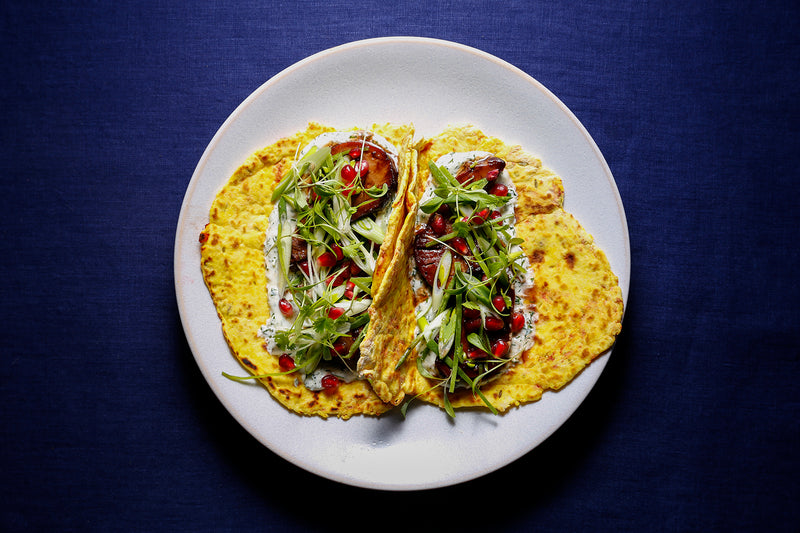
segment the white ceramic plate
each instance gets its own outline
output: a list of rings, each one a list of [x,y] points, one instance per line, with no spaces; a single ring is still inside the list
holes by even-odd
[[[366,126],[375,122],[414,123],[418,136],[437,134],[446,124],[468,122],[508,142],[520,144],[562,177],[566,192],[566,206],[595,237],[618,277],[627,303],[630,267],[628,231],[623,207],[611,173],[598,147],[574,115],[548,90],[524,72],[487,53],[455,43],[431,39],[396,37],[353,42],[314,55],[277,74],[247,98],[223,124],[200,159],[186,193],[177,227],[174,264],[177,300],[187,339],[201,371],[218,398],[241,425],[276,454],[313,473],[350,485],[395,490],[434,488],[470,480],[503,467],[536,447],[568,419],[591,390],[606,364],[609,354],[603,355],[560,392],[546,392],[541,400],[500,416],[464,410],[452,421],[442,410],[422,403],[413,405],[404,421],[396,410],[379,418],[354,417],[349,420],[298,417],[279,405],[263,387],[229,381],[221,373],[243,374],[223,338],[219,321],[201,275],[198,236],[207,222],[210,205],[220,187],[248,155],[282,137],[303,129],[311,120],[342,128]]]

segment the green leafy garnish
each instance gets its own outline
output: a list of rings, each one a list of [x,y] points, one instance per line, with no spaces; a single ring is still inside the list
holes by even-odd
[[[323,361],[340,361],[346,365],[358,349],[363,338],[369,318],[367,310],[371,302],[372,278],[380,246],[386,235],[386,220],[378,221],[374,214],[368,214],[355,221],[350,221],[359,206],[350,204],[352,196],[365,192],[372,200],[389,194],[388,186],[363,188],[360,178],[346,180],[341,171],[349,165],[348,176],[352,176],[355,162],[347,152],[332,154],[330,147],[311,147],[292,167],[270,196],[278,212],[277,251],[280,293],[294,305],[290,327],[276,329],[274,341],[280,352],[290,354],[295,363],[295,370],[310,373]],[[295,237],[306,245],[307,257],[301,266],[291,261],[292,241]]]
[[[460,184],[447,169],[430,162],[429,167],[433,184],[432,194],[427,193],[419,208],[426,214],[448,213],[448,233],[430,239],[429,246],[445,247],[436,271],[430,297],[417,313],[418,334],[401,358],[396,368],[406,361],[412,350],[417,350],[417,368],[423,376],[436,381],[443,391],[443,407],[450,416],[456,416],[449,396],[462,388],[469,389],[483,401],[493,413],[497,412],[481,391],[481,386],[504,369],[510,359],[493,355],[491,336],[485,325],[487,318],[497,321],[510,316],[496,308],[493,299],[498,299],[503,309],[513,303],[510,293],[513,279],[524,271],[521,252],[514,250],[522,241],[513,234],[510,224],[514,212],[504,214],[500,212],[511,197],[491,194],[485,188],[488,182],[484,179]],[[472,318],[469,327],[462,333],[466,323],[463,314],[467,310]],[[456,238],[462,239],[462,244],[456,246]]]

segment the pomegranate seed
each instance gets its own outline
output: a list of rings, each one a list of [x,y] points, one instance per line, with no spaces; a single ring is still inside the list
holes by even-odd
[[[496,169],[492,169],[487,173],[486,178],[489,182],[491,182],[495,181],[498,177],[500,173],[500,170]]]
[[[344,309],[339,307],[331,307],[328,312],[328,317],[334,320],[338,319],[340,317],[344,314]]]
[[[444,234],[446,230],[446,225],[445,220],[443,216],[437,213],[435,213],[431,218],[430,225],[431,229],[438,235],[440,236]]]
[[[288,355],[284,354],[279,357],[279,365],[282,370],[285,371],[293,370],[295,367],[295,363],[293,359]]]
[[[468,350],[466,354],[467,358],[472,359],[482,358],[487,356],[487,353],[483,350],[476,347],[471,347],[469,351]]]
[[[495,210],[491,213],[490,218],[491,220],[495,220],[501,217],[502,215],[499,210]],[[499,221],[498,224],[501,225],[502,225],[502,221]]]
[[[502,329],[505,323],[499,318],[492,316],[488,316],[485,320],[484,326],[486,330],[491,331],[498,331]]]
[[[328,276],[326,280],[326,284],[333,287],[337,287],[343,284],[349,277],[349,271],[345,269],[337,274],[332,274]]]
[[[525,325],[525,318],[523,314],[518,312],[512,313],[511,322],[511,328],[513,333],[519,332]]]
[[[343,258],[343,252],[340,246],[336,244],[332,244],[334,245],[331,245],[331,250],[335,256],[337,262],[342,260]]]
[[[346,356],[350,350],[350,349],[353,344],[353,338],[349,334],[344,336],[340,337],[334,341],[332,346],[333,350],[337,355],[342,356]]]
[[[294,310],[292,305],[286,298],[281,298],[279,301],[279,308],[282,314],[287,318],[291,318],[294,314]]]
[[[361,160],[356,163],[355,169],[357,170],[359,176],[363,177],[367,175],[370,169],[369,164],[366,160]]]
[[[363,272],[357,264],[351,261],[349,270],[351,276],[358,276],[363,273]]]
[[[490,194],[500,197],[504,197],[508,195],[508,187],[501,183],[494,183],[488,187],[487,190]]]
[[[503,339],[497,339],[492,345],[492,352],[495,357],[501,357],[507,352],[509,347],[507,342]]]
[[[468,332],[472,332],[477,331],[480,327],[482,322],[479,316],[478,318],[474,318],[465,320],[463,324],[464,329]]]
[[[352,281],[347,281],[345,288],[344,294],[345,298],[349,299],[353,299],[354,295],[355,285]]]
[[[472,319],[480,317],[480,310],[464,307],[462,310],[462,314],[463,318],[468,319]]]
[[[340,382],[339,378],[331,374],[327,374],[322,378],[321,383],[322,387],[326,390],[330,391],[335,389],[339,386]]]
[[[309,275],[309,270],[308,261],[304,259],[296,263],[298,267],[298,268],[307,275]]]
[[[341,170],[341,176],[344,183],[349,184],[355,180],[357,176],[357,171],[353,166],[349,165],[344,165]]]
[[[333,267],[336,263],[336,256],[330,251],[326,251],[318,257],[317,262],[322,267]]]
[[[455,250],[461,254],[466,255],[470,253],[468,245],[466,241],[463,237],[454,237],[450,242]]]
[[[356,160],[360,159],[362,154],[361,150],[357,148],[354,148],[350,150],[348,154],[351,159]]]
[[[490,211],[486,208],[485,208],[478,212],[479,213],[474,213],[470,219],[469,222],[474,225],[482,225],[490,215]]]
[[[493,296],[492,301],[493,305],[497,311],[502,313],[505,310],[506,306],[505,300],[502,295],[498,295]]]

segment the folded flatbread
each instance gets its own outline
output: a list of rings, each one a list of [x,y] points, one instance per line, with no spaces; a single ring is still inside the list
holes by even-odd
[[[269,352],[267,342],[259,330],[270,319],[271,311],[268,296],[268,284],[275,281],[268,279],[265,264],[265,237],[274,205],[271,199],[276,186],[289,172],[296,160],[299,150],[324,133],[335,131],[330,127],[312,123],[305,130],[280,140],[251,155],[243,165],[235,171],[216,197],[210,210],[209,222],[200,237],[203,275],[221,321],[224,336],[232,352],[244,368],[257,378],[280,403],[298,414],[326,417],[331,415],[346,418],[356,414],[379,415],[393,406],[381,400],[365,378],[342,383],[329,390],[309,390],[296,372],[288,372],[280,365],[278,356]],[[392,261],[400,252],[396,251],[397,236],[409,215],[406,203],[409,173],[415,169],[410,148],[414,128],[409,125],[375,124],[368,131],[381,136],[398,148],[398,177],[397,192],[391,203],[387,232],[376,261],[372,287],[373,301],[379,300],[380,288],[386,285],[386,277]],[[367,327],[365,338],[375,339],[376,334],[369,331],[377,323],[373,320]]]
[[[620,287],[605,255],[594,243],[592,237],[573,216],[563,209],[564,189],[560,178],[542,165],[541,161],[518,146],[511,146],[499,139],[487,136],[474,126],[450,126],[437,136],[418,142],[418,173],[408,192],[407,206],[411,209],[418,205],[429,178],[428,161],[435,161],[445,154],[476,151],[487,152],[503,159],[518,196],[516,210],[516,231],[533,273],[534,288],[526,295],[536,307],[534,344],[500,375],[482,387],[483,399],[469,389],[461,389],[448,395],[447,400],[452,407],[486,407],[485,399],[499,412],[524,403],[538,400],[546,389],[557,390],[569,382],[588,364],[611,347],[621,328],[623,302]],[[391,390],[392,403],[399,403],[405,394],[441,406],[445,405],[445,390],[437,381],[424,377],[418,370],[415,360],[417,350],[406,353],[416,334],[415,307],[421,296],[413,290],[408,268],[414,264],[408,252],[396,254],[396,260],[405,264],[392,265],[391,288],[383,299],[376,300],[370,312],[372,316],[380,318],[382,331],[391,332],[394,342],[387,342],[377,366],[397,370],[372,377],[375,390]],[[410,250],[415,232],[406,226],[399,234],[398,249]]]

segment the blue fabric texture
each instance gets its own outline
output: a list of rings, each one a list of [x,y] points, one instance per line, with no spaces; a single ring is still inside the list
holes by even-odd
[[[795,2],[551,2],[298,2],[3,2],[0,11],[1,184],[2,364],[0,377],[0,529],[6,531],[216,531],[220,530],[329,531],[398,521],[376,516],[379,509],[415,528],[452,526],[453,530],[534,531],[797,531],[800,526],[800,394],[800,290],[798,284],[800,205],[800,10]],[[349,41],[391,35],[434,37],[477,47],[513,64],[543,83],[573,111],[597,142],[615,176],[629,224],[632,261],[631,290],[622,334],[601,378],[583,405],[550,439],[508,467],[461,485],[426,492],[386,493],[348,487],[312,475],[269,452],[235,422],[209,389],[192,357],[177,313],[172,272],[175,226],[189,179],[211,137],[239,103],[270,77],[311,54]]]

